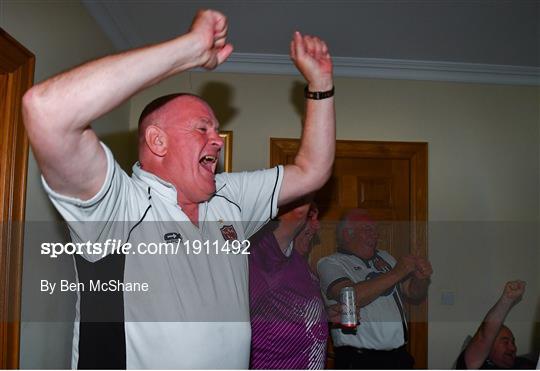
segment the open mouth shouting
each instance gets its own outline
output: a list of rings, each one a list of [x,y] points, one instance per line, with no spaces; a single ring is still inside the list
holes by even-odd
[[[210,174],[214,175],[217,165],[218,159],[217,155],[215,156],[207,154],[208,155],[203,155],[199,161],[199,162],[203,169],[210,173]]]

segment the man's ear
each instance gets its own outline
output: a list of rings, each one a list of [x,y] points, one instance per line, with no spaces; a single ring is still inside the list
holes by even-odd
[[[163,157],[167,153],[168,145],[168,137],[166,133],[162,129],[155,125],[149,125],[145,131],[145,140],[146,144],[152,153],[159,157]]]

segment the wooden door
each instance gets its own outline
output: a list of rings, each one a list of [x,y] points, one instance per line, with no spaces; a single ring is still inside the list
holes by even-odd
[[[25,206],[28,142],[22,122],[21,104],[23,93],[33,84],[34,56],[0,28],[0,191],[1,212],[0,218],[0,369],[13,368],[18,368],[19,360],[20,305],[21,295],[24,216]]]
[[[389,251],[395,258],[408,254],[427,256],[426,234],[427,208],[427,143],[337,141],[335,162],[332,176],[323,188],[317,193],[316,200],[319,206],[321,223],[320,241],[313,249],[310,255],[310,264],[314,269],[319,259],[335,252],[335,226],[344,211],[353,208],[365,208],[378,223],[379,235],[379,248]],[[408,348],[416,361],[415,368],[427,368],[427,300],[421,304],[408,306],[410,337]],[[271,165],[292,163],[299,146],[299,139],[275,139],[271,138]],[[333,353],[330,345],[328,367],[333,366]]]

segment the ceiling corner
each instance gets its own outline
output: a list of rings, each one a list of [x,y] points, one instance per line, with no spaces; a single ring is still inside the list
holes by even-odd
[[[121,26],[121,22],[113,15],[114,13],[110,11],[108,3],[97,0],[81,0],[81,2],[90,14],[96,21],[102,30],[112,43],[115,48],[119,51],[129,49],[135,47],[128,36],[129,32],[124,32],[125,28]]]

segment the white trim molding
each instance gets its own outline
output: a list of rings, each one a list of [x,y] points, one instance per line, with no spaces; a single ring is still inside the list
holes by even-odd
[[[523,85],[540,86],[540,68],[536,67],[484,64],[430,61],[368,58],[334,57],[334,75],[342,77],[385,79],[420,80],[477,83]],[[244,53],[233,53],[226,62],[218,67],[217,72],[292,75],[299,74],[287,55]]]
[[[392,59],[345,57],[334,57],[334,74],[339,77],[441,81],[472,83],[523,85],[540,86],[540,67],[484,64],[436,61]],[[137,29],[129,17],[118,18],[113,8],[119,3],[93,0],[81,0],[91,14],[109,38],[117,50],[125,50],[135,47],[141,39],[137,33]],[[297,75],[298,73],[287,55],[248,53],[233,53],[225,63],[219,66],[216,71],[221,72],[264,74]]]

